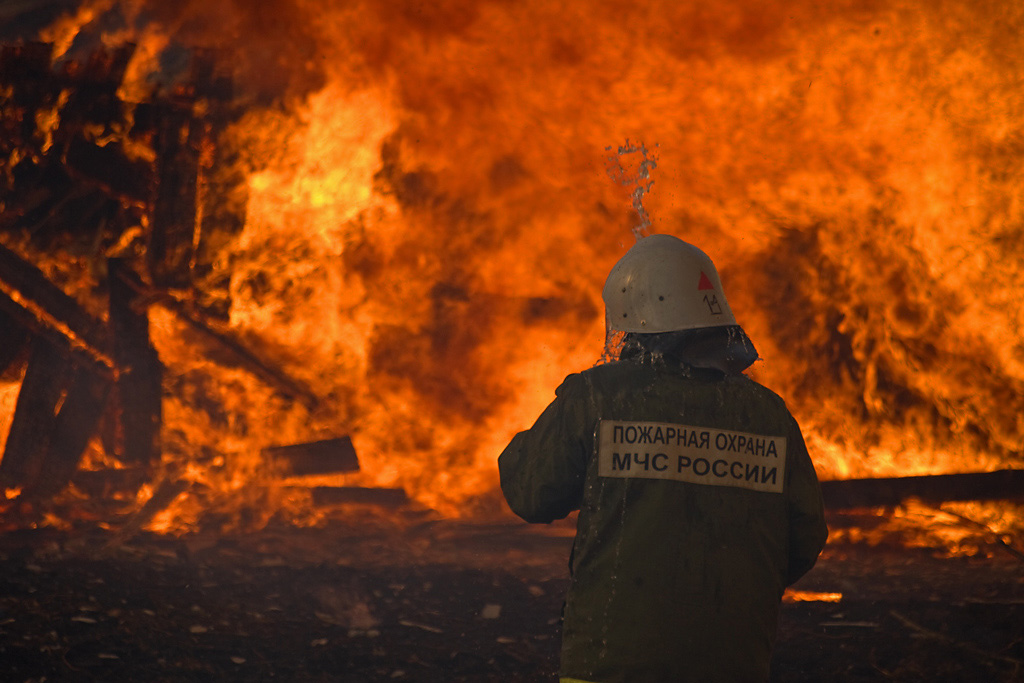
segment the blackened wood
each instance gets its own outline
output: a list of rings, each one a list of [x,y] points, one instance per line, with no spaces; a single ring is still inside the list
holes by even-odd
[[[62,148],[68,141],[82,133],[84,127],[99,124],[109,128],[116,123],[123,123],[126,117],[126,106],[116,95],[135,49],[134,44],[125,44],[112,49],[101,48],[93,52],[84,63],[71,60],[64,62],[60,80],[64,90],[68,95],[59,112],[59,125],[54,134],[54,145]]]
[[[157,153],[157,176],[150,233],[146,253],[149,275],[156,286],[170,288],[186,288],[190,283],[190,268],[193,255],[196,227],[196,206],[199,160],[198,146],[202,131],[201,123],[193,118],[190,108],[168,104],[160,109],[157,119],[156,149]]]
[[[57,407],[62,397],[64,384],[70,365],[68,359],[55,348],[43,340],[36,340],[19,393],[12,422],[0,466],[0,489],[29,487],[34,484],[42,469],[44,458],[55,427]]]
[[[220,350],[229,352],[231,361],[260,379],[286,397],[299,401],[310,410],[315,410],[319,405],[320,399],[308,386],[272,365],[242,343],[230,331],[222,329],[216,322],[206,320],[202,313],[167,294],[158,292],[139,283],[138,291],[149,304],[158,304],[175,314],[178,319],[186,323],[205,342],[210,342]],[[230,361],[224,360],[225,365]]]
[[[109,312],[114,360],[119,368],[116,391],[123,441],[123,461],[127,464],[147,466],[158,461],[161,449],[160,434],[162,419],[162,382],[163,368],[150,337],[147,310],[139,300],[143,285],[139,277],[123,259],[108,259],[108,274],[110,307]]]
[[[932,475],[891,478],[876,478],[822,481],[821,488],[826,508],[834,510],[871,507],[894,506],[913,497],[928,503],[974,501],[1024,500],[1024,470],[1005,469],[992,472]]]
[[[0,377],[6,372],[17,359],[21,357],[29,338],[27,329],[14,318],[0,309]]]
[[[17,230],[33,231],[37,226],[54,220],[62,211],[65,206],[81,194],[81,190],[70,177],[62,163],[55,162],[52,154],[44,157],[40,165],[23,160],[15,169],[13,185],[10,192],[3,195],[7,208],[0,220],[0,226]]]
[[[108,403],[108,408],[101,416],[97,430],[104,453],[116,455],[123,452],[123,434],[121,428],[118,396],[117,396],[116,382]]]
[[[140,204],[148,202],[154,180],[154,174],[151,164],[142,160],[134,160],[128,158],[121,143],[113,142],[100,146],[76,136],[69,142],[64,158],[67,168],[80,178],[97,185],[108,194],[129,202]]]
[[[191,486],[191,482],[174,478],[165,478],[157,486],[152,496],[139,511],[132,515],[107,545],[108,548],[115,547],[139,533],[155,516],[172,504],[177,497],[187,491]]]
[[[212,323],[208,322],[176,300],[167,299],[160,302],[164,305],[204,338],[215,343],[221,348],[230,352],[235,361],[242,367],[253,374],[285,396],[300,401],[307,409],[314,410],[319,406],[320,398],[302,382],[275,367],[244,345],[229,332],[217,329]]]
[[[120,469],[79,470],[72,476],[72,484],[83,493],[93,498],[109,498],[117,494],[130,493],[136,492],[149,478],[149,468],[135,467],[128,467]]]
[[[35,243],[40,244],[49,244],[60,240],[60,236],[71,234],[95,235],[98,228],[105,220],[104,212],[110,212],[110,202],[120,200],[113,200],[104,192],[89,183],[78,183],[74,189],[49,207],[46,215],[36,222],[28,223],[24,218],[18,221],[17,226],[30,232]]]
[[[230,169],[225,166],[224,151],[218,138],[232,116],[228,103],[233,95],[231,78],[219,67],[230,63],[230,55],[218,50],[193,49],[189,87],[180,89],[178,102],[171,100],[160,109],[155,129],[158,158],[159,182],[151,236],[150,271],[156,285],[168,287],[194,286],[196,303],[205,310],[226,318],[230,300],[224,277],[211,276],[213,260],[225,244],[244,227],[244,177],[238,187],[224,184],[240,179],[236,157],[229,159]],[[196,116],[194,109],[195,98],[204,102],[203,117]],[[162,198],[170,198],[170,204],[162,203]]]
[[[80,82],[94,85],[103,88],[113,95],[123,82],[127,67],[136,49],[136,45],[132,43],[126,43],[112,48],[102,47],[92,52],[83,66],[76,75]],[[105,117],[99,121],[104,123],[110,119]]]
[[[41,500],[54,496],[65,488],[77,469],[88,442],[95,432],[98,421],[104,409],[111,381],[82,368],[73,369],[73,376],[54,422],[54,429],[42,459],[42,468],[35,480],[23,494],[30,499]]]
[[[112,374],[114,362],[108,352],[108,337],[106,328],[82,308],[77,302],[48,280],[41,271],[4,246],[0,245],[0,307],[34,332],[85,361],[95,369],[105,374]]]
[[[20,45],[6,45],[0,48],[0,83],[8,86],[4,97],[0,119],[18,119],[20,125],[5,132],[15,134],[0,143],[5,145],[15,141],[23,142],[33,139],[38,131],[34,113],[48,102],[53,101],[59,88],[55,88],[50,68],[52,58],[53,44],[37,42],[28,42]]]
[[[372,505],[381,507],[396,508],[408,504],[409,500],[404,489],[345,486],[346,487],[315,487],[311,489],[313,504],[319,507],[348,504]]]
[[[337,438],[305,443],[264,448],[260,453],[274,466],[275,471],[285,476],[301,476],[350,472],[359,470],[358,458],[350,438],[346,436]]]
[[[42,141],[38,129],[35,112],[49,108],[55,102],[59,88],[55,87],[50,72],[53,45],[41,43],[28,43],[18,46],[4,46],[0,51],[0,85],[5,86],[0,88],[0,160],[0,167],[14,162],[10,152],[20,147],[22,152],[19,166],[34,165],[33,154],[24,154],[26,147],[33,151],[41,151]],[[10,198],[6,198],[4,215],[10,213]]]
[[[0,81],[9,84],[21,83],[34,84],[46,79],[49,74],[52,59],[53,45],[49,43],[37,42],[26,42],[18,45],[5,45],[0,48]]]
[[[193,85],[196,97],[206,100],[208,105],[215,109],[222,109],[234,100],[234,84],[232,78],[232,55],[227,51],[222,49],[208,48],[197,48],[192,51],[193,57],[191,67],[190,81]]]
[[[208,146],[212,151],[207,163],[201,167],[198,200],[200,220],[192,273],[196,286],[197,305],[207,314],[227,320],[231,302],[230,273],[214,266],[227,247],[244,229],[247,214],[248,184],[239,150],[223,132],[231,121],[228,114],[218,107],[212,106],[209,118]]]

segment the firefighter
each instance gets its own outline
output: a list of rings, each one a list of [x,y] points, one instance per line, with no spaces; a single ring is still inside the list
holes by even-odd
[[[560,675],[563,683],[666,683],[678,681],[767,681],[782,591],[812,568],[828,537],[819,484],[798,425],[780,397],[741,373],[758,358],[754,347],[733,316],[712,260],[698,248],[669,235],[653,235],[640,239],[613,268],[602,291],[609,328],[625,334],[619,359],[567,377],[533,427],[516,435],[498,458],[501,488],[511,509],[529,523],[548,523],[579,509],[563,623]]]

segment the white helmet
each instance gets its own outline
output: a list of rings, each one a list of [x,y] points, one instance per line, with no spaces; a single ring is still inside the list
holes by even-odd
[[[726,300],[716,268],[710,258],[698,248],[671,235],[655,234],[639,240],[615,265],[607,278],[602,295],[605,303],[608,323],[612,330],[639,333],[659,333],[693,329],[736,325],[736,321]]]

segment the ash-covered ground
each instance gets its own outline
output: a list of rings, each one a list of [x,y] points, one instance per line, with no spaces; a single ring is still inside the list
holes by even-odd
[[[395,525],[363,521],[312,529],[272,528],[255,533],[197,533],[182,537],[139,535],[129,539],[95,529],[10,531],[0,537],[0,653],[5,681],[299,681],[556,682],[560,611],[567,580],[566,565],[572,530],[568,524],[532,528],[518,523],[484,524],[437,521]],[[908,549],[890,545],[832,545],[797,590],[843,594],[841,602],[787,602],[783,605],[772,680],[778,682],[859,681],[1024,681],[1024,565],[1019,556],[995,546],[973,558],[949,558],[939,549]]]

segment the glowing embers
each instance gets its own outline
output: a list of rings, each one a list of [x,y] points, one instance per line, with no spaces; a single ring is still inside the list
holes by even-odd
[[[804,602],[816,602],[837,603],[841,602],[843,598],[843,594],[838,592],[825,592],[801,590],[786,589],[783,598],[783,602],[789,603]]]
[[[1024,559],[1024,507],[1018,502],[1001,501],[997,503],[949,502],[930,506],[916,500],[910,500],[893,507],[845,511],[831,514],[829,518],[830,545],[854,544],[880,547],[919,548],[947,556],[988,556],[1005,553]]]

